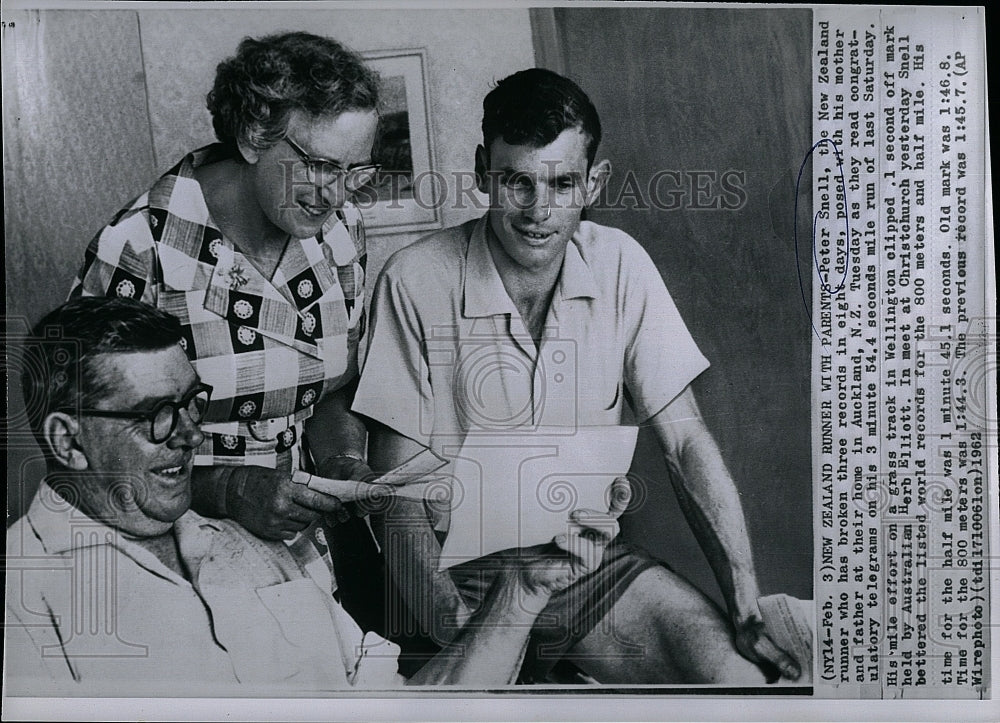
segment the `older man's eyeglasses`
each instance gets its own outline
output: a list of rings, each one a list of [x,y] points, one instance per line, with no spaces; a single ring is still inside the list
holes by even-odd
[[[333,161],[315,158],[310,155],[289,137],[285,136],[283,140],[287,143],[300,158],[305,168],[307,177],[311,183],[322,186],[328,186],[343,179],[345,189],[350,193],[356,193],[374,180],[380,169],[380,164],[367,164],[352,166],[346,169]]]
[[[181,410],[185,410],[193,424],[200,424],[204,418],[209,405],[212,389],[210,385],[200,383],[187,392],[179,401],[161,400],[149,411],[120,411],[97,409],[80,409],[66,408],[59,410],[67,413],[91,416],[139,420],[146,420],[150,423],[149,434],[150,440],[157,444],[167,441],[173,434],[177,427]]]

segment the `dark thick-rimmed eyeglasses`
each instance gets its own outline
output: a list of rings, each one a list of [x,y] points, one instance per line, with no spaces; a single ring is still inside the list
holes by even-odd
[[[172,436],[178,425],[180,410],[185,410],[193,424],[200,424],[204,417],[208,407],[213,387],[203,383],[199,383],[185,394],[179,401],[161,400],[149,411],[120,411],[97,409],[83,409],[63,408],[58,410],[70,414],[139,420],[145,419],[150,423],[149,434],[150,440],[157,444],[165,442]]]
[[[285,135],[284,139],[302,161],[309,181],[320,186],[328,186],[342,179],[346,190],[350,193],[356,193],[374,179],[380,169],[380,164],[367,164],[352,166],[346,169],[333,161],[315,158],[310,155],[289,137]]]

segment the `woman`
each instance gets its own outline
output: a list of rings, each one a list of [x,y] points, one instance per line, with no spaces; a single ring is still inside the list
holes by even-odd
[[[358,369],[358,341],[363,331],[365,242],[361,219],[349,198],[376,175],[371,155],[377,125],[378,77],[359,57],[331,39],[298,32],[242,41],[235,56],[221,63],[207,101],[219,143],[191,152],[100,232],[87,249],[83,267],[71,294],[130,296],[176,314],[184,327],[186,352],[202,380],[214,389],[203,429],[207,437],[194,458],[194,508],[203,514],[234,519],[260,537],[289,540],[292,551],[314,571],[327,554],[323,520],[350,518],[338,500],[291,481],[292,470],[306,468],[326,477],[359,480],[372,473],[365,462],[365,428],[349,411]],[[357,532],[370,535],[362,521],[356,521]]]

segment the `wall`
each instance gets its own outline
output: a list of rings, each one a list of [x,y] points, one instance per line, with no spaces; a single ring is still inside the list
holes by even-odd
[[[16,320],[7,333],[22,331],[63,300],[80,265],[86,243],[119,209],[188,151],[215,140],[204,100],[219,61],[230,55],[244,36],[299,29],[333,36],[359,51],[422,47],[427,51],[429,96],[436,169],[446,175],[472,171],[483,97],[495,80],[534,63],[528,10],[456,10],[260,9],[239,10],[40,11],[4,11],[3,81],[4,167],[7,313]],[[8,516],[17,515],[33,492],[41,472],[37,449],[20,421],[21,393],[15,378],[9,386],[11,427],[8,431],[8,481]],[[390,253],[419,237],[419,233],[370,237],[369,271],[373,279]],[[479,212],[444,203],[442,221],[449,225],[463,222]]]
[[[656,263],[695,339],[713,366],[693,384],[703,413],[738,484],[750,531],[763,590],[811,597],[810,322],[800,297],[792,237],[795,178],[810,141],[810,94],[811,13],[807,10],[629,9],[557,8],[547,22],[535,23],[546,49],[535,54],[575,78],[591,96],[602,117],[605,138],[600,154],[609,158],[615,169],[608,200],[617,197],[627,173],[632,170],[649,208],[623,198],[625,208],[592,212],[592,220],[625,229],[641,242]],[[669,488],[668,475],[651,433],[643,429],[633,469],[645,482],[645,501],[624,524],[628,536],[645,543],[708,591],[715,586]],[[694,209],[695,202],[708,206],[705,196],[695,200],[690,192],[671,210],[670,178],[660,186],[663,207],[657,209],[646,190],[653,175],[662,170],[722,172],[730,169],[745,172],[745,202],[736,210]],[[804,230],[810,217],[808,197],[800,200]],[[811,270],[803,265],[808,300]],[[710,194],[719,197],[717,181]]]
[[[63,298],[82,259],[82,247],[94,232],[128,199],[138,194],[154,175],[137,20],[132,12],[103,12],[99,13],[16,11],[5,15],[3,61],[4,208],[8,314],[24,315],[33,321]]]
[[[453,173],[473,170],[474,151],[480,140],[481,100],[494,82],[516,70],[534,65],[528,10],[257,10],[237,12],[227,10],[141,11],[139,17],[149,92],[150,119],[153,130],[155,156],[160,167],[167,168],[189,150],[213,140],[210,118],[203,102],[217,63],[232,53],[242,38],[283,30],[303,30],[332,36],[358,51],[423,47],[427,50],[432,131],[437,170],[450,180]],[[390,254],[423,234],[373,236],[369,250],[369,268],[372,278]],[[460,223],[478,214],[475,210],[456,208],[454,203],[445,203],[441,213],[445,226]]]
[[[6,333],[12,341],[65,298],[88,240],[126,200],[139,194],[155,176],[145,98],[143,68],[136,15],[130,12],[3,11],[3,104],[4,218],[6,270]],[[20,368],[15,347],[7,349],[9,424],[7,431],[8,514],[17,514],[33,492],[44,467],[21,416]]]

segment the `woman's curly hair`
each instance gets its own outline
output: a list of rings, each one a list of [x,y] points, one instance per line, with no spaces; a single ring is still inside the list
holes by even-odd
[[[235,152],[240,141],[257,150],[264,150],[281,140],[286,132],[290,113],[297,108],[313,116],[334,116],[347,111],[362,111],[376,109],[378,103],[379,75],[366,66],[360,56],[331,39],[302,32],[290,32],[258,38],[245,38],[240,44],[235,55],[218,65],[214,85],[206,99],[217,138]]]

